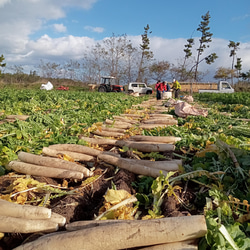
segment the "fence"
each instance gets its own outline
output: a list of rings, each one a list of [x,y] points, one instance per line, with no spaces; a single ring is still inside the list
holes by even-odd
[[[185,82],[180,82],[181,86],[181,91],[186,92],[190,92],[191,88],[191,85],[192,84],[192,87],[193,92],[198,92],[199,89],[217,89],[217,83],[193,83],[193,85],[192,83]]]

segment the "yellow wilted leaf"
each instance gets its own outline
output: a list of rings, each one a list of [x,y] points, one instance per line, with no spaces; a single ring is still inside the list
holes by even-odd
[[[238,222],[243,223],[247,221],[250,221],[250,214],[246,214],[241,216],[237,219]]]
[[[112,205],[117,204],[126,199],[130,197],[132,195],[125,190],[117,190],[109,189],[106,194],[107,195],[104,195],[105,200],[107,203],[111,203]]]
[[[93,123],[91,127],[88,128],[88,132],[91,133],[89,132],[96,131],[97,130],[101,132],[102,131],[102,127],[103,123],[101,122],[96,122],[98,123]]]
[[[23,192],[25,193],[20,193],[20,194],[16,196],[16,202],[19,204],[23,204],[21,205],[25,204],[25,203],[27,200],[28,195],[27,192]]]
[[[63,154],[63,160],[65,160],[71,162],[75,162],[73,158],[65,154]]]
[[[27,178],[23,177],[25,178],[19,178],[14,181],[7,189],[11,191],[11,193],[6,196],[2,198],[4,199],[12,202],[16,202],[19,204],[24,204],[26,201],[28,196],[28,192],[31,188],[35,187],[37,188],[42,187],[47,184],[46,183],[42,183],[31,178]]]
[[[0,240],[4,237],[4,233],[0,233]]]
[[[100,176],[101,175],[94,175],[96,176],[88,177],[86,180],[82,181],[81,187],[82,186],[83,187],[88,185],[96,181]]]
[[[120,205],[122,206],[115,208],[117,209],[112,209],[113,207],[119,205],[123,201],[128,199],[132,197],[132,195],[125,190],[114,190],[112,189],[107,191],[106,195],[104,195],[105,201],[104,200],[104,204],[99,210],[99,214],[101,214],[101,220],[112,219],[125,219],[130,220],[134,219],[133,217],[137,209],[130,206],[124,205]]]
[[[5,200],[11,202],[10,194],[5,194],[7,195],[0,195],[0,199]]]

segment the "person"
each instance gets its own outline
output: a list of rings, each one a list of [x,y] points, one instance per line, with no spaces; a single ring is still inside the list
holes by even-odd
[[[160,86],[161,98],[165,97],[164,96],[164,92],[168,91],[167,90],[167,88],[166,81],[164,81],[160,83]]]
[[[156,99],[159,100],[161,99],[161,82],[162,81],[158,80],[155,86],[156,92]]]
[[[169,92],[171,91],[171,88],[168,82],[166,81],[165,80],[166,87],[166,91]]]
[[[172,89],[174,90],[174,94],[175,98],[178,98],[179,96],[180,91],[181,87],[180,83],[175,79],[173,79],[173,85]]]

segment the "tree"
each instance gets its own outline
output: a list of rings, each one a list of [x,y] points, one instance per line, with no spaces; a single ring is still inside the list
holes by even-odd
[[[141,35],[142,39],[142,44],[140,44],[141,54],[141,58],[139,64],[137,80],[138,81],[140,82],[143,81],[144,76],[145,72],[145,65],[146,61],[147,61],[153,58],[153,52],[151,51],[149,46],[150,42],[148,35],[149,34],[153,32],[149,32],[150,27],[149,27],[148,23],[146,27],[144,27],[144,33]]]
[[[229,41],[229,43],[228,47],[231,48],[230,53],[230,57],[232,57],[232,70],[234,70],[234,65],[236,54],[236,52],[239,48],[240,43],[239,42]],[[233,80],[234,76],[232,73],[231,78],[231,82],[233,85]]]
[[[125,69],[124,73],[124,77],[123,77],[125,82],[132,82],[134,78],[135,80],[137,76],[137,72],[136,65],[140,64],[139,63],[139,59],[138,61],[139,56],[139,52],[137,48],[133,47],[132,44],[127,46],[127,52],[125,58],[125,65],[124,69]]]
[[[62,77],[67,78],[72,80],[76,80],[79,79],[79,75],[80,63],[76,60],[71,60],[73,59],[69,60],[64,66],[64,69],[62,71],[64,76]]]
[[[102,75],[105,70],[105,65],[104,60],[106,52],[102,45],[100,43],[96,43],[91,49],[90,48],[88,53],[85,53],[83,60],[83,69],[84,71],[83,76],[83,80],[90,83],[99,83]]]
[[[124,66],[126,59],[127,55],[133,51],[133,49],[131,41],[127,39],[127,35],[126,34],[124,35],[116,36],[113,34],[111,38],[105,39],[103,43],[105,52],[105,62],[107,70],[109,70],[109,75],[113,76],[119,79],[121,78],[124,72]]]
[[[216,71],[216,72],[214,76],[215,79],[221,79],[225,80],[229,79],[232,73],[232,69],[231,68],[219,67]]]
[[[193,44],[194,46],[194,40],[193,38],[189,38],[188,40],[187,38],[187,44],[184,45],[185,49],[184,48],[185,55],[184,59],[183,64],[180,71],[181,72],[180,77],[180,81],[184,81],[187,77],[186,63],[189,57],[190,58],[192,55],[192,49],[191,51]]]
[[[236,70],[237,74],[238,81],[239,79],[242,68],[242,62],[241,58],[237,58],[236,66],[235,64],[234,66]]]
[[[40,63],[39,68],[40,68],[42,77],[47,78],[57,78],[58,76],[58,72],[62,70],[59,70],[59,66],[61,65],[54,63],[49,62],[45,63],[42,59],[41,61],[40,60],[41,64]]]
[[[242,73],[241,72],[240,76],[244,81],[246,81],[250,82],[250,69],[248,72]]]
[[[1,68],[6,67],[6,63],[3,63],[3,62],[5,59],[3,55],[1,55],[0,58],[0,77],[1,75]]]
[[[208,65],[214,62],[218,57],[215,52],[202,59],[200,59],[201,56],[205,49],[209,47],[208,43],[212,42],[212,40],[211,38],[213,34],[210,32],[209,33],[210,27],[208,26],[210,21],[210,16],[209,11],[205,14],[207,15],[202,16],[202,20],[198,28],[197,27],[197,31],[200,31],[201,33],[202,34],[200,39],[199,40],[199,48],[197,49],[198,53],[197,54],[196,63],[194,66],[195,69],[194,74],[194,80],[197,81],[198,66],[204,59]]]
[[[127,35],[115,36],[113,33],[112,37],[105,39],[102,43],[98,43],[92,47],[94,48],[88,50],[89,52],[84,55],[83,64],[84,68],[85,78],[88,82],[94,83],[95,82],[99,82],[100,77],[103,75],[110,75],[116,77],[117,81],[124,80],[122,81],[128,80],[128,76],[125,74],[129,74],[129,81],[132,76],[132,69],[135,68],[134,63],[136,59],[134,55],[138,52],[132,45],[131,41],[127,39]]]
[[[152,77],[155,81],[159,80],[163,80],[166,76],[170,67],[170,66],[169,62],[165,61],[158,61],[160,62],[153,63],[149,68],[150,73]]]

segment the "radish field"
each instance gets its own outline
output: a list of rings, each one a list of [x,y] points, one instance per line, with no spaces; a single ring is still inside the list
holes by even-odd
[[[155,219],[167,217],[163,211],[163,204],[159,205],[161,197],[177,199],[179,211],[184,211],[191,215],[204,215],[206,220],[207,234],[198,241],[198,249],[249,249],[250,239],[250,93],[216,94],[206,93],[194,96],[194,106],[208,110],[208,116],[190,116],[183,118],[176,116],[174,106],[165,107],[166,100],[160,100],[160,105],[154,107],[155,95],[135,97],[122,93],[105,93],[78,91],[60,91],[22,90],[2,89],[0,93],[0,176],[4,178],[13,172],[8,167],[9,162],[18,160],[18,152],[25,152],[41,156],[43,148],[58,144],[66,144],[89,145],[85,138],[101,138],[94,135],[94,131],[101,131],[101,124],[106,121],[122,114],[139,114],[146,120],[151,112],[156,112],[158,107],[162,114],[172,115],[177,124],[145,129],[136,126],[126,129],[125,135],[118,139],[125,141],[130,137],[138,135],[156,137],[175,137],[181,139],[175,142],[174,152],[151,152],[143,153],[131,148],[126,144],[118,150],[120,155],[139,160],[146,160],[157,162],[168,160],[182,160],[182,166],[176,171],[170,171],[167,175],[161,174],[157,177],[136,174],[135,179],[131,179],[130,183],[134,190],[137,201],[135,206],[141,212],[133,216],[132,220],[138,219],[143,214],[143,219]],[[1,186],[0,198],[15,202]],[[186,191],[193,195],[189,200],[181,200],[178,195]],[[21,204],[32,204],[36,198],[27,199]],[[139,106],[144,102],[152,103],[152,107]],[[72,191],[62,193],[65,196],[72,195]],[[105,148],[100,145],[94,149],[103,150]],[[6,234],[0,241],[6,243]],[[78,184],[72,182],[71,190]],[[107,139],[114,139],[111,132]],[[115,184],[111,181],[111,186],[115,189]],[[42,206],[37,201],[33,205]],[[114,146],[107,149],[112,152]],[[117,172],[120,168],[115,166]]]

